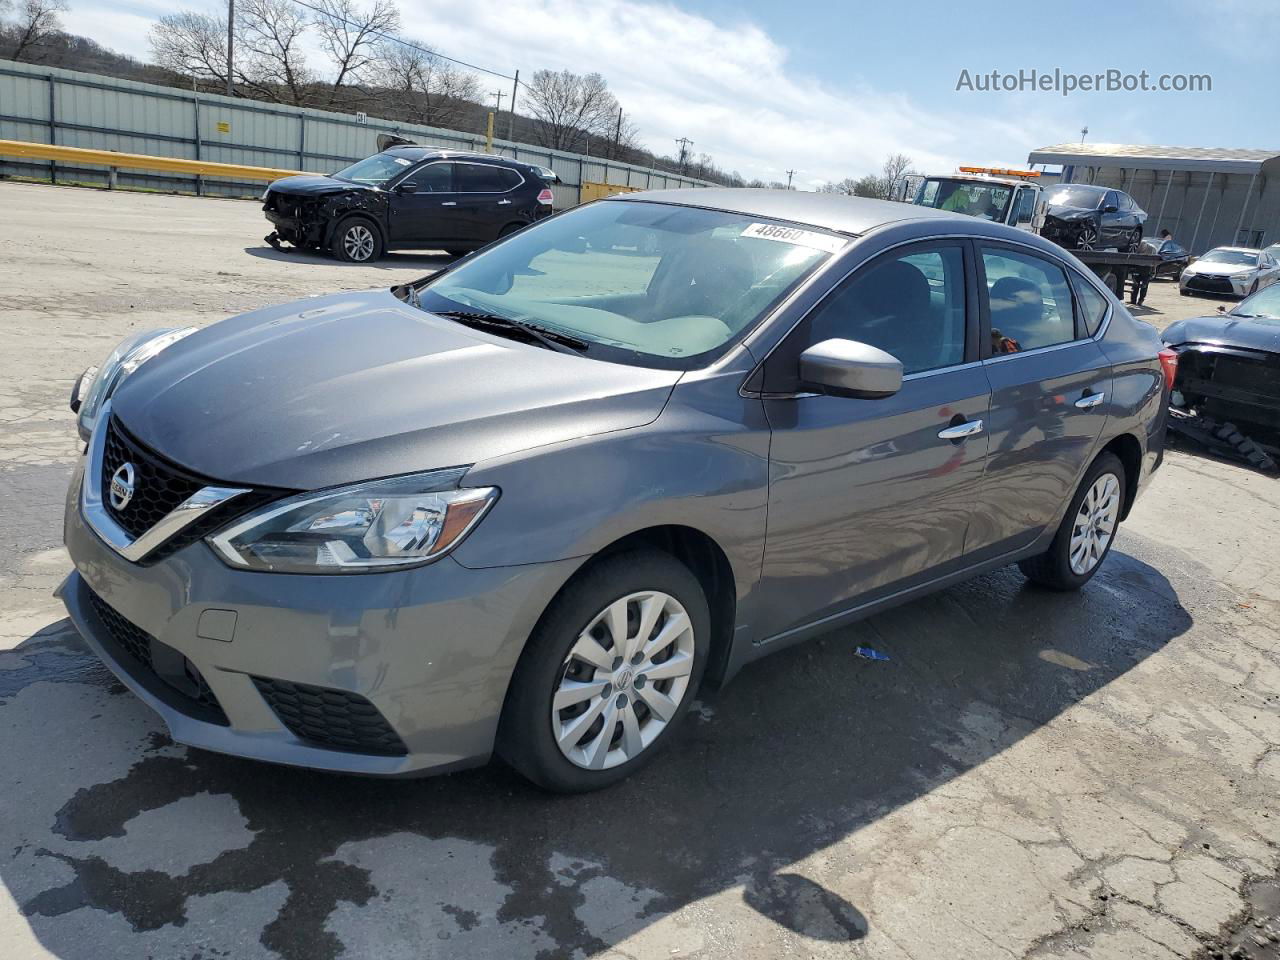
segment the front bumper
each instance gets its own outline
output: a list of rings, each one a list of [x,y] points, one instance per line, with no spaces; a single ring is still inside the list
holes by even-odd
[[[64,538],[76,569],[58,590],[73,622],[90,647],[117,676],[164,719],[175,741],[196,747],[256,759],[333,771],[393,776],[455,769],[483,763],[491,754],[507,686],[524,643],[544,608],[581,560],[469,570],[450,557],[414,570],[374,574],[315,576],[238,571],[225,566],[201,540],[147,566],[127,561],[88,528],[80,512],[78,470],[67,503]],[[334,721],[344,730],[371,710],[378,712],[402,749],[373,752],[335,746],[309,736],[317,724]],[[154,663],[144,664],[119,642],[121,624],[108,622],[114,613],[143,637],[153,638]]]
[[[1239,277],[1228,275],[1220,275],[1193,273],[1189,274],[1184,272],[1179,281],[1180,289],[1184,291],[1233,296],[1244,296],[1252,282],[1252,277]]]

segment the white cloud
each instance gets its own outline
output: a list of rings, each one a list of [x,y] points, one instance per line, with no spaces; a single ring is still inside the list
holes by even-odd
[[[1030,148],[1059,141],[1072,124],[1041,114],[1011,112],[992,97],[957,93],[942,80],[937,103],[921,104],[893,89],[891,79],[880,89],[862,83],[839,89],[792,66],[790,52],[750,22],[718,23],[667,4],[624,0],[401,0],[405,36],[449,55],[508,73],[518,67],[526,77],[539,67],[603,73],[650,150],[672,154],[676,137],[690,137],[694,153],[708,152],[718,164],[752,178],[785,179],[787,169],[795,169],[797,186],[877,172],[886,154],[906,152],[921,169],[946,170],[958,163],[1021,163]],[[75,0],[67,25],[123,52],[146,58],[146,14],[174,8],[152,0],[133,0],[125,14],[108,12],[100,0]],[[510,83],[489,76],[485,89],[510,88]],[[192,6],[218,6],[198,0]]]

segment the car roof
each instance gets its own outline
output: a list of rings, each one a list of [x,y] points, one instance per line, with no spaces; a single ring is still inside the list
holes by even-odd
[[[382,152],[406,157],[418,161],[426,159],[463,159],[508,166],[527,168],[530,164],[500,155],[487,154],[464,151],[456,151],[442,148],[412,145],[395,145]]]
[[[1074,183],[1057,183],[1049,186],[1054,187],[1071,187],[1093,192],[1105,192],[1111,190],[1118,192],[1125,192],[1117,188],[1102,185]]]
[[[1222,251],[1229,252],[1235,252],[1253,254],[1257,254],[1261,252],[1259,248],[1251,248],[1235,246],[1218,246],[1208,252]]]
[[[886,223],[922,219],[950,219],[971,228],[975,223],[975,218],[908,203],[834,194],[776,189],[732,188],[687,188],[614,195],[608,201],[670,203],[805,224],[847,234],[861,234]]]

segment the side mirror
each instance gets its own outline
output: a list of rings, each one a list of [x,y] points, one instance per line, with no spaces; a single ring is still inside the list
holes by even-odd
[[[903,377],[902,363],[889,353],[868,344],[845,339],[829,339],[810,346],[799,357],[801,381],[829,395],[863,399],[873,399],[891,396],[901,389]]]
[[[1113,213],[1118,212],[1118,206],[1113,204],[1109,204],[1103,207],[1103,213]]]
[[[418,188],[416,182],[412,181],[406,181],[399,184],[396,189],[398,193],[411,194],[416,193]]]

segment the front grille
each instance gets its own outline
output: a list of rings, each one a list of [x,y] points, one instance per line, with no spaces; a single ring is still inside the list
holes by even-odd
[[[1190,289],[1213,293],[1230,294],[1234,293],[1234,289],[1229,279],[1221,276],[1194,274],[1187,279],[1186,286]]]
[[[113,416],[107,425],[100,482],[102,500],[117,523],[135,539],[143,534],[184,501],[206,485],[203,481],[168,463],[147,449],[127,434]],[[132,464],[134,471],[134,493],[123,509],[117,509],[111,499],[111,480],[119,468],[126,463]]]
[[[147,677],[163,681],[184,706],[195,707],[186,711],[199,719],[225,726],[229,725],[229,721],[204,677],[191,661],[139,628],[86,587],[92,608],[109,638],[118,650],[127,656],[135,670],[144,670]],[[172,672],[157,669],[157,647],[165,660],[175,666]]]
[[[131,436],[123,425],[112,415],[106,426],[100,482],[102,502],[116,522],[135,540],[192,495],[204,487],[228,485],[193,474],[168,461]],[[180,530],[168,540],[151,551],[141,562],[152,564],[216,531],[237,517],[276,499],[291,495],[294,491],[274,488],[258,487],[237,495]],[[132,463],[135,473],[133,495],[123,509],[118,510],[112,503],[110,493],[111,478],[123,463]]]
[[[1250,391],[1259,395],[1260,402],[1264,398],[1272,398],[1280,400],[1280,364],[1266,362],[1228,355],[1218,356],[1213,368],[1212,378],[1214,382],[1221,385]]]
[[[262,696],[287,729],[300,739],[322,747],[358,753],[401,756],[408,753],[406,746],[373,704],[360,695],[344,691],[275,679],[252,677],[253,682]]]

